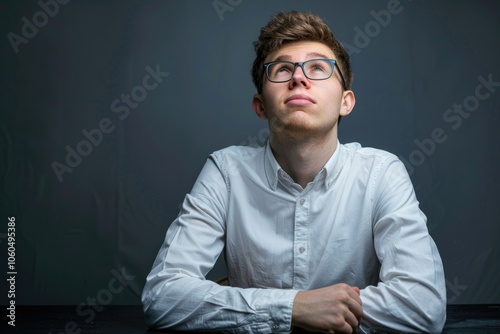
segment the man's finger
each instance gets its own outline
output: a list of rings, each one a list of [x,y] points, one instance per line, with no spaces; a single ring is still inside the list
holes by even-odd
[[[345,316],[345,320],[350,326],[352,328],[352,332],[355,332],[357,327],[358,327],[359,323],[358,317],[356,317],[356,315],[351,312],[348,312]]]

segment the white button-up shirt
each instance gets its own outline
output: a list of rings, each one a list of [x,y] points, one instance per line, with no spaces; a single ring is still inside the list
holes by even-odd
[[[213,329],[252,333],[286,332],[291,330],[292,305],[297,292],[342,283],[360,287],[363,312],[361,331],[371,327],[384,327],[405,332],[440,332],[445,322],[446,292],[442,263],[436,246],[428,233],[425,216],[420,210],[411,181],[403,164],[392,154],[372,148],[363,148],[357,143],[342,145],[338,143],[336,151],[312,182],[303,189],[279,166],[268,143],[263,147],[234,146],[213,153],[207,161],[192,190],[186,197],[178,217],[171,225],[146,282],[142,298],[147,323],[152,327],[190,330]],[[231,287],[221,286],[204,278],[224,252]]]

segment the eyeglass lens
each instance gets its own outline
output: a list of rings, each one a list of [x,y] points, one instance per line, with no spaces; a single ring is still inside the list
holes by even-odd
[[[307,61],[303,63],[302,68],[305,75],[310,79],[317,80],[321,80],[326,79],[332,75],[333,69],[333,64],[329,60],[323,59],[313,59]],[[292,78],[295,68],[295,64],[290,62],[276,62],[268,65],[268,76],[271,81],[280,82],[288,81]]]

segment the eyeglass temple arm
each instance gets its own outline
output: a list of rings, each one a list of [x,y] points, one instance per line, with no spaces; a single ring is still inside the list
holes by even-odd
[[[342,82],[342,87],[343,85],[344,90],[347,90],[346,83],[343,75],[340,69],[340,67],[337,61],[334,61],[334,67],[336,67],[341,78]]]

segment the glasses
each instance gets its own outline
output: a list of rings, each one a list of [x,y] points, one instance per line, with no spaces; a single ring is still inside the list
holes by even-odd
[[[313,59],[302,62],[277,61],[264,64],[265,73],[267,78],[270,82],[279,83],[287,82],[291,80],[297,67],[300,66],[307,79],[314,80],[325,80],[331,77],[335,68],[336,60],[320,58],[318,59]],[[338,66],[337,67],[338,71],[342,80],[342,86],[346,90],[344,78]]]

